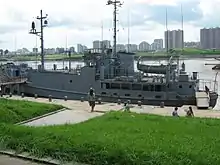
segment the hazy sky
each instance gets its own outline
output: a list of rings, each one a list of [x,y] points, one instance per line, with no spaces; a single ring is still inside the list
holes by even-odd
[[[36,46],[36,36],[28,34],[33,18],[40,14],[40,9],[43,9],[44,14],[48,14],[48,21],[49,25],[45,30],[45,47],[65,47],[66,43],[66,35],[67,37],[67,46],[75,46],[78,42],[92,47],[92,40],[101,40],[101,23],[103,20],[104,34],[103,38],[112,41],[112,18],[113,6],[106,6],[106,1],[104,0],[49,0],[1,0],[0,3],[1,8],[0,13],[0,48],[7,48],[11,50],[24,47],[28,48],[32,48]],[[118,43],[126,44],[128,36],[127,30],[128,24],[128,12],[130,16],[130,42],[138,44],[144,40],[150,43],[152,42],[154,38],[164,38],[165,22],[165,15],[166,7],[168,10],[168,29],[181,29],[181,3],[183,7],[184,20],[185,40],[188,41],[199,41],[199,29],[203,27],[214,27],[220,25],[220,0],[137,0],[124,0],[124,5],[119,11],[119,17],[118,27],[119,31],[118,36]],[[37,38],[37,46],[40,46],[39,38]]]

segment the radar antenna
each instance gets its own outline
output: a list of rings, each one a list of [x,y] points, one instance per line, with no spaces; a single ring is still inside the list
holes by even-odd
[[[114,29],[113,40],[113,51],[112,53],[113,57],[116,57],[117,51],[116,53],[116,49],[117,39],[116,41],[117,35],[117,10],[118,12],[117,8],[120,7],[122,7],[123,3],[121,1],[117,0],[108,0],[107,3],[107,5],[113,5],[114,7],[114,11],[113,13],[114,17],[113,21],[114,25],[113,31]]]

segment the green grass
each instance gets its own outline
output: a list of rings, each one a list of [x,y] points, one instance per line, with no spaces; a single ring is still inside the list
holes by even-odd
[[[15,150],[19,152],[29,152],[36,156],[42,157],[50,156],[57,159],[64,160],[74,160],[78,162],[87,163],[93,165],[113,164],[130,165],[215,165],[220,164],[220,120],[214,119],[186,118],[177,118],[118,112],[112,112],[101,117],[96,118],[80,124],[72,125],[55,126],[45,127],[34,127],[16,126],[0,124],[0,147]]]
[[[180,49],[174,49],[180,54],[184,56],[188,56],[188,57],[192,56],[194,57],[195,55],[199,57],[201,57],[204,55],[220,55],[220,50],[206,50],[194,48],[184,48],[183,51]],[[9,58],[0,58],[0,61],[10,60],[21,61],[40,61],[41,59],[40,55],[37,56],[37,57],[34,55],[19,55]],[[167,55],[166,51],[160,51],[156,52],[137,52],[135,56],[140,57],[138,56],[149,57],[163,57],[167,56]],[[60,54],[55,54],[53,55],[45,55],[45,60],[51,61],[52,60],[69,60],[69,59],[68,55]],[[82,59],[83,55],[81,54],[72,54],[70,59],[73,60],[78,60]]]
[[[29,119],[45,114],[62,108],[62,106],[58,105],[49,104],[39,103],[27,101],[16,100],[0,99],[0,123],[7,123],[12,124],[16,123]]]
[[[42,59],[41,58],[39,54],[37,57],[34,55],[18,55],[13,57],[12,57],[8,60],[12,59],[18,61],[34,61]],[[53,55],[45,55],[45,60],[67,60],[70,58],[66,55],[60,54],[55,54]],[[81,59],[82,57],[82,55],[76,54],[72,55],[71,54],[71,58],[72,60]]]
[[[181,49],[175,49],[175,51],[184,56],[196,55],[200,56],[205,55],[220,55],[220,50],[208,50],[193,48],[184,48],[183,50]],[[155,56],[167,56],[167,55],[166,51],[160,51],[156,52],[138,52],[137,51],[136,56],[150,56],[148,57]]]

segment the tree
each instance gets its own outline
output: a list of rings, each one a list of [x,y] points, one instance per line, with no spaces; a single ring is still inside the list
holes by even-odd
[[[3,49],[0,49],[0,54],[2,57],[4,52]]]
[[[6,55],[10,52],[6,49],[5,51],[4,51],[5,56]]]

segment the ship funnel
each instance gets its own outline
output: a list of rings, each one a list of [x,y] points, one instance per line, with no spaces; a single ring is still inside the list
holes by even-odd
[[[197,80],[198,76],[198,72],[193,72],[192,80],[193,78],[193,80]]]

